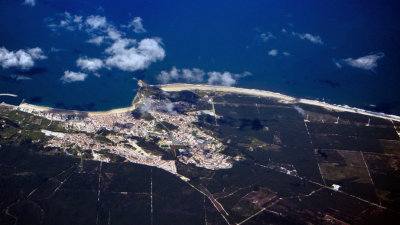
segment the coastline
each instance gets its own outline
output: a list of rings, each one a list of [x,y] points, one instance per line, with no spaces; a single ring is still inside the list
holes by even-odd
[[[298,103],[317,106],[330,110],[342,112],[349,112],[354,113],[400,122],[400,116],[370,111],[352,107],[345,105],[337,105],[310,99],[301,99],[278,93],[269,91],[253,89],[248,89],[236,87],[221,86],[217,86],[201,84],[172,83],[174,84],[156,85],[149,85],[152,86],[157,87],[164,91],[168,92],[189,90],[214,91],[219,92],[243,94],[248,95],[265,97],[278,99],[283,103],[290,104],[294,104]],[[86,113],[91,116],[99,116],[122,113],[128,112],[133,110],[136,108],[132,100],[132,105],[127,107],[113,109],[105,111],[83,111],[71,110],[57,109],[49,107],[35,105],[27,103],[22,103],[16,107],[20,108],[42,112],[54,110],[67,111],[75,114]]]
[[[75,114],[87,113],[90,116],[102,116],[106,115],[123,113],[131,111],[135,109],[135,105],[132,104],[131,106],[122,108],[118,108],[105,111],[83,111],[71,110],[59,109],[48,107],[35,105],[27,103],[22,103],[19,105],[15,107],[20,108],[27,110],[31,110],[41,112],[45,112],[54,110],[61,111],[69,112]]]
[[[201,84],[195,84],[173,83],[175,84],[155,85],[154,86],[158,87],[164,91],[174,91],[193,90],[216,91],[231,93],[235,93],[266,97],[280,99],[283,103],[287,103],[294,104],[299,103],[317,106],[322,107],[326,109],[343,112],[348,112],[360,114],[368,116],[391,120],[395,121],[400,122],[400,116],[370,111],[362,109],[352,107],[345,105],[339,105],[331,104],[315,100],[305,99],[300,99],[278,93],[269,91],[253,89],[248,89],[235,87],[221,86],[217,86]]]
[[[5,96],[14,97],[18,97],[18,95],[7,93],[0,93],[0,96]]]

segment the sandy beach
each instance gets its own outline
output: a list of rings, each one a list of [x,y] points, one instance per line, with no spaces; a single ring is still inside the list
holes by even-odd
[[[266,97],[275,98],[287,101],[291,101],[295,102],[296,98],[278,93],[268,91],[252,89],[239,88],[235,87],[221,86],[203,85],[187,84],[176,83],[178,84],[174,84],[162,85],[159,87],[164,91],[173,91],[194,90],[215,91],[231,93],[237,93],[257,96],[261,96]]]
[[[224,86],[201,85],[197,84],[187,84],[178,83],[174,84],[169,84],[156,86],[165,91],[170,92],[188,90],[215,91],[219,92],[243,94],[277,99],[284,103],[289,104],[295,104],[299,103],[317,106],[322,107],[326,109],[331,110],[342,112],[347,112],[356,113],[368,116],[381,118],[400,122],[400,117],[395,115],[391,115],[364,110],[347,106],[335,105],[322,102],[314,100],[306,99],[299,99],[289,96],[278,93],[268,91]],[[106,111],[84,111],[66,110],[60,109],[60,110],[78,114],[83,112],[84,113],[88,113],[89,116],[100,116],[114,114],[123,113],[131,111],[135,109],[135,105],[133,104],[128,107],[114,109]],[[22,103],[17,107],[29,110],[43,112],[53,110],[58,110],[50,107],[39,106],[26,103]]]
[[[204,85],[196,84],[186,84],[179,83],[175,84],[168,84],[158,86],[164,91],[173,91],[194,90],[215,91],[231,93],[235,93],[266,97],[279,99],[286,103],[291,104],[301,103],[305,104],[319,106],[331,110],[343,112],[349,112],[361,114],[368,116],[382,118],[400,122],[400,117],[395,115],[390,115],[382,113],[378,113],[346,106],[335,105],[322,102],[314,100],[306,99],[299,99],[289,96],[278,93],[268,91],[252,89],[247,89],[234,87],[220,86]]]
[[[0,96],[5,96],[14,97],[18,97],[18,95],[7,93],[0,93]]]
[[[90,116],[101,116],[106,115],[123,113],[131,111],[135,109],[135,105],[123,108],[119,108],[106,111],[80,111],[72,110],[56,109],[49,107],[40,106],[34,105],[27,103],[23,103],[18,106],[18,107],[23,109],[41,112],[44,112],[54,110],[67,111],[76,114],[82,113],[86,113]]]

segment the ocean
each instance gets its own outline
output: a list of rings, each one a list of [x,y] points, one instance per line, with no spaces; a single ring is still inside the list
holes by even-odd
[[[170,71],[172,67],[236,73],[250,72],[252,75],[239,78],[235,86],[240,87],[267,90],[301,98],[319,99],[330,103],[347,105],[392,114],[400,115],[400,93],[398,89],[400,82],[400,1],[372,0],[367,1],[345,0],[330,1],[310,0],[242,1],[238,0],[166,1],[157,0],[123,1],[99,0],[37,0],[33,7],[22,4],[22,0],[0,0],[0,46],[12,51],[37,47],[42,49],[47,59],[37,60],[34,67],[24,70],[20,68],[0,68],[0,93],[18,94],[18,98],[0,97],[0,101],[17,104],[23,99],[30,103],[52,107],[82,110],[104,110],[129,106],[138,88],[136,79],[141,79],[151,84],[158,84],[156,77],[163,70]],[[105,45],[99,47],[88,43],[88,34],[82,31],[52,30],[48,27],[50,19],[57,19],[64,12],[85,17],[92,15],[101,15],[119,29],[135,17],[141,17],[146,33],[126,32],[126,37],[140,41],[145,38],[160,38],[166,55],[162,60],[152,63],[145,69],[128,72],[113,68],[103,68],[98,71],[99,77],[89,74],[86,80],[81,82],[63,83],[60,78],[66,70],[80,72],[76,64],[77,58],[86,56],[99,58],[104,57]],[[383,57],[376,61],[377,66],[371,69],[362,69],[343,63],[347,60],[384,53]]]

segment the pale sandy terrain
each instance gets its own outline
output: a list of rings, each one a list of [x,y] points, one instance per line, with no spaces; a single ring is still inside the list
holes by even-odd
[[[18,95],[6,93],[0,93],[0,96],[7,96],[14,97],[18,97]]]
[[[135,107],[133,104],[132,106],[123,108],[114,109],[106,111],[83,111],[65,110],[66,111],[74,112],[78,114],[78,113],[85,112],[89,114],[87,115],[94,116],[98,116],[114,114],[123,113],[131,111],[135,109]],[[23,103],[18,106],[20,108],[36,111],[43,112],[54,110],[54,108],[47,107],[34,105],[26,103]]]
[[[248,89],[233,87],[221,86],[186,84],[182,84],[178,83],[176,84],[170,84],[158,86],[160,88],[164,91],[170,92],[176,91],[191,90],[214,91],[229,93],[235,93],[256,96],[279,99],[282,103],[292,104],[301,103],[311,105],[319,106],[327,109],[336,111],[349,112],[361,114],[368,116],[382,118],[400,122],[400,117],[398,116],[385,114],[381,113],[377,113],[360,109],[337,105],[334,105],[314,100],[304,99],[299,99],[289,96],[278,93],[268,91],[252,89]],[[135,105],[131,105],[133,106],[122,108],[114,109],[107,111],[99,111],[85,112],[92,116],[99,116],[113,114],[123,113],[131,111],[135,109]],[[38,106],[26,103],[22,103],[17,107],[38,111],[43,111],[55,110],[49,107]],[[79,113],[79,111],[71,111],[74,112]]]
[[[205,85],[183,84],[167,84],[169,85],[164,85],[160,86],[161,89],[165,91],[172,91],[193,90],[215,91],[217,91],[230,93],[238,93],[250,95],[268,97],[280,99],[287,101],[295,101],[296,99],[292,97],[278,93],[267,91],[251,89],[238,88],[234,87],[220,86]]]
[[[300,103],[318,106],[331,110],[338,111],[349,112],[361,114],[369,116],[382,118],[400,122],[400,118],[399,116],[376,113],[359,109],[342,106],[329,104],[324,102],[320,102],[315,100],[303,99],[299,99],[278,93],[261,90],[249,89],[221,86],[202,85],[186,84],[168,84],[159,86],[163,91],[174,91],[193,90],[216,91],[230,93],[236,93],[273,98],[279,99],[283,102],[293,104]]]
[[[40,106],[30,104],[26,103],[22,103],[17,107],[22,108],[32,110],[40,112],[44,112],[46,111],[53,110],[53,108]]]

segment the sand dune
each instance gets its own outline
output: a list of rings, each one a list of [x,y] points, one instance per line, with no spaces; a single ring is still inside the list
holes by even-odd
[[[301,103],[311,105],[319,106],[330,110],[356,113],[379,118],[387,119],[400,122],[400,117],[395,115],[391,115],[369,111],[361,109],[338,105],[329,104],[327,103],[314,100],[304,99],[299,99],[289,96],[278,93],[268,91],[252,89],[248,89],[233,87],[219,86],[192,84],[179,84],[173,84],[161,85],[159,86],[162,90],[167,91],[173,91],[194,90],[215,91],[231,93],[235,93],[266,97],[279,99],[286,103],[292,104]]]
[[[242,94],[279,99],[282,103],[293,104],[301,103],[305,104],[319,106],[331,110],[343,112],[349,112],[361,114],[368,116],[381,118],[400,122],[400,117],[395,115],[391,115],[364,110],[347,106],[335,105],[322,102],[314,100],[306,99],[299,99],[289,96],[278,93],[268,91],[252,89],[239,88],[235,87],[219,86],[206,85],[192,84],[187,84],[178,83],[174,84],[171,84],[156,86],[167,92],[190,90],[215,91],[221,92]],[[119,108],[106,111],[79,111],[61,110],[63,111],[67,111],[78,114],[84,112],[91,116],[99,116],[113,114],[123,113],[131,111],[135,109],[135,105],[133,103],[131,106],[123,108]],[[17,107],[31,110],[44,112],[54,110],[53,108],[34,105],[26,103],[22,103]]]

